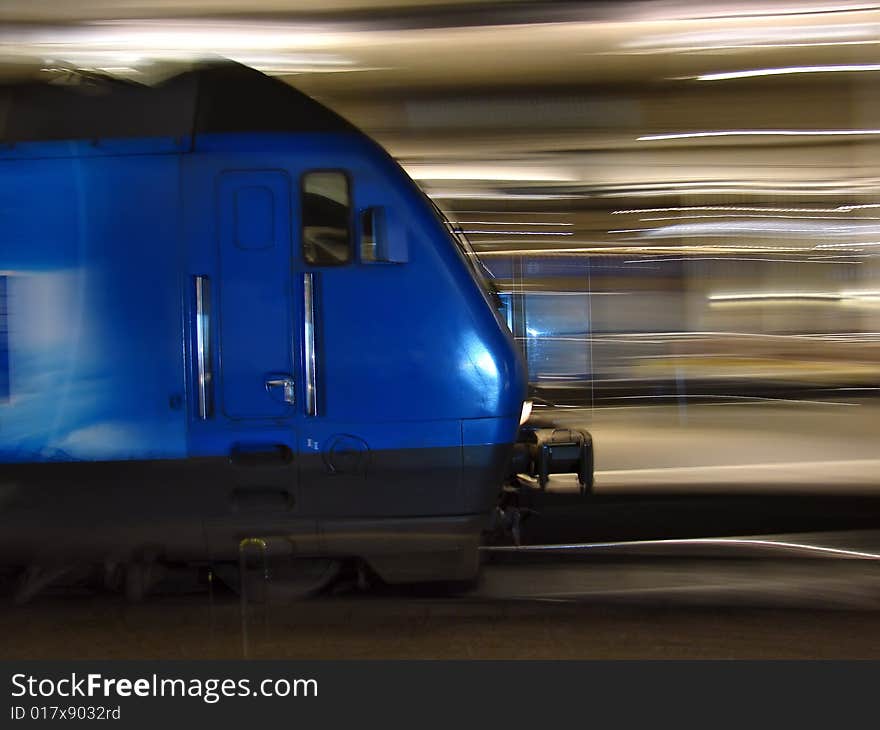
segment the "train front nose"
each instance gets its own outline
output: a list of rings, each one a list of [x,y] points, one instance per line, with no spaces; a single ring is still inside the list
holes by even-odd
[[[518,424],[527,395],[527,380],[525,364],[521,354],[509,332],[494,327],[463,338],[460,359],[462,364],[460,370],[464,395],[462,410],[470,418],[496,418],[516,424],[510,438],[515,438],[515,428]]]
[[[527,391],[527,382],[524,362],[510,334],[498,328],[487,329],[481,337],[471,339],[465,353],[468,364],[464,371],[471,417],[462,419],[463,471],[462,477],[466,511],[470,513],[489,513],[495,506],[503,483],[508,474]]]

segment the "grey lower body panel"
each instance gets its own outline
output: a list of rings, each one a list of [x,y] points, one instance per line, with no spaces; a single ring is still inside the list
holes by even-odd
[[[202,562],[237,559],[241,541],[248,538],[284,539],[294,554],[363,558],[388,581],[465,580],[475,573],[479,540],[501,486],[501,472],[509,447],[486,446],[469,451],[424,449],[420,454],[380,454],[381,459],[397,466],[364,476],[334,475],[323,478],[307,460],[275,468],[236,466],[225,458],[114,462],[66,462],[0,465],[0,564],[19,566],[62,561],[117,562],[141,561]]]

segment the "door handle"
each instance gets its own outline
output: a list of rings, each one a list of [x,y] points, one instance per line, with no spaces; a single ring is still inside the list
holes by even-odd
[[[292,377],[284,374],[269,374],[265,382],[265,387],[270,396],[276,401],[291,404],[295,404],[295,385]]]

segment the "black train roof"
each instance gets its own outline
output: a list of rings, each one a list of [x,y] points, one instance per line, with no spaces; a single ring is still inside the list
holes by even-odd
[[[184,136],[213,132],[325,132],[356,131],[352,125],[337,114],[313,99],[283,82],[231,61],[212,61],[175,76],[154,87],[102,77],[87,78],[75,86],[44,82],[0,84],[0,143],[36,141],[165,136]]]

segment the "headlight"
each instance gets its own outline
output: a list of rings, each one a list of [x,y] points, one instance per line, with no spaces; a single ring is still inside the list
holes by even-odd
[[[523,403],[519,424],[522,426],[527,421],[530,416],[532,409],[533,405],[532,401],[528,400]]]

